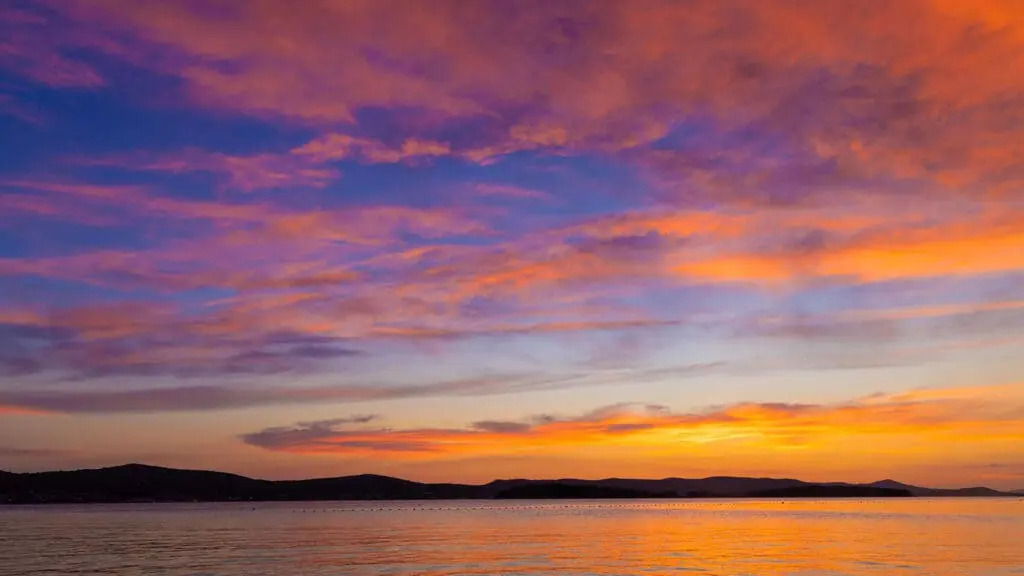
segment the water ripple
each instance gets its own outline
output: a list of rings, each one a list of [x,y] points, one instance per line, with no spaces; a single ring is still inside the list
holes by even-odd
[[[236,504],[0,507],[0,576],[78,575],[253,576],[272,575],[435,576],[660,575],[677,574],[780,576],[857,575],[1000,576],[1023,573],[1024,502],[969,499],[905,501],[799,501],[523,502],[281,503],[241,506]]]

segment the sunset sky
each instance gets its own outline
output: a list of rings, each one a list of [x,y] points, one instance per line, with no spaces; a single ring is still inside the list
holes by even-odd
[[[140,462],[285,479],[372,472],[430,481],[484,482],[497,477],[638,477],[748,475],[870,482],[888,477],[924,485],[1024,488],[1024,5],[1018,0],[611,0],[194,0],[0,0],[0,470],[35,471]]]

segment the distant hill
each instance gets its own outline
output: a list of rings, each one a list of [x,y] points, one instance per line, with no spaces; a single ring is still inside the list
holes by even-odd
[[[292,481],[268,481],[215,471],[184,470],[138,464],[128,464],[109,468],[35,473],[12,473],[0,471],[0,503],[72,503],[242,501],[355,500],[534,498],[631,498],[664,497],[702,498],[761,497],[785,498],[808,497],[967,496],[1014,496],[986,488],[969,488],[953,490],[924,488],[887,480],[864,485],[844,483],[809,483],[794,479],[752,478],[718,476],[700,479],[670,478],[657,480],[613,478],[598,480],[563,479],[547,480],[516,479],[495,481],[482,485],[423,483],[373,474]]]
[[[998,491],[984,487],[972,487],[957,489],[940,489],[919,487],[905,484],[889,479],[871,483],[868,486],[901,490],[907,490],[916,496],[925,497],[978,497],[1005,496],[1012,493]]]
[[[680,496],[676,492],[655,493],[638,490],[608,486],[575,484],[554,482],[550,483],[533,483],[521,485],[505,489],[497,493],[494,497],[498,499],[594,499],[617,498],[676,498]]]
[[[914,495],[911,491],[904,489],[884,488],[868,486],[850,485],[805,485],[752,492],[745,495],[749,497],[754,498],[874,498],[897,497],[913,497]]]
[[[17,502],[92,502],[230,500],[239,494],[260,494],[270,483],[232,474],[208,471],[181,470],[134,464],[99,469],[5,475],[0,477],[0,501]]]
[[[0,475],[0,502],[12,503],[143,502],[324,500],[386,500],[477,497],[479,487],[447,484],[426,484],[378,475],[366,475],[294,481],[274,481],[258,480],[228,473],[173,469],[137,464],[89,470]]]
[[[564,484],[586,486],[605,486],[625,489],[648,493],[662,493],[673,492],[684,497],[722,497],[742,495],[749,492],[803,485],[808,483],[793,479],[750,478],[732,477],[710,477],[702,479],[669,478],[663,479],[633,479],[611,478],[596,480],[563,479],[529,480],[524,479],[508,480],[498,480],[484,486],[484,494],[492,496],[503,490],[516,486],[535,484],[549,484],[554,482]]]

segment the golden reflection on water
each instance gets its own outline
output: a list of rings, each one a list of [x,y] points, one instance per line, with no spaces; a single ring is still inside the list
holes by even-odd
[[[322,574],[447,576],[452,575],[661,575],[686,573],[724,575],[874,575],[985,576],[1024,574],[1024,499],[902,499],[898,500],[767,501],[706,500],[648,501],[345,503],[307,503],[45,507],[0,509],[0,557],[9,560],[0,574],[114,574],[221,575]]]

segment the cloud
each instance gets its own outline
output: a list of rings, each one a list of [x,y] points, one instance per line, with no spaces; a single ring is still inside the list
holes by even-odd
[[[503,433],[511,433],[526,432],[531,429],[531,425],[527,423],[521,422],[499,421],[488,420],[475,422],[470,425],[470,428],[477,430],[488,432]]]
[[[272,296],[260,293],[194,313],[175,305],[144,302],[126,302],[4,314],[0,309],[0,370],[10,376],[48,374],[80,380],[118,376],[198,378],[202,377],[282,374],[309,375],[361,359],[383,341],[451,341],[475,337],[506,337],[523,335],[652,330],[679,325],[673,320],[543,321],[498,322],[486,316],[467,324],[445,310],[434,310],[428,302],[395,300],[392,293],[349,299],[321,293],[326,287],[309,285],[318,292]]]
[[[806,245],[799,245],[779,254],[751,254],[680,265],[680,272],[691,274],[702,274],[741,278],[745,269],[763,277],[791,276],[795,273],[855,278],[861,281],[882,281],[906,278],[955,275],[980,275],[1014,271],[1019,268],[1013,256],[1024,247],[1024,235],[1019,233],[1020,214],[1009,215],[954,222],[919,228],[892,228],[836,240],[834,245],[808,249]]]
[[[171,174],[207,173],[214,175],[223,189],[248,193],[267,189],[324,188],[341,178],[342,172],[336,166],[337,162],[350,161],[368,164],[392,164],[404,162],[420,162],[436,157],[449,155],[450,150],[447,143],[410,138],[393,147],[377,140],[337,133],[326,133],[285,152],[268,152],[245,155],[234,155],[192,148],[172,153],[135,152],[115,155],[72,158],[71,164],[84,166],[115,167],[127,170],[157,172]]]
[[[230,202],[190,199],[164,194],[145,186],[121,185],[100,185],[39,179],[0,180],[0,188],[12,194],[24,194],[17,199],[39,199],[38,203],[30,206],[20,215],[33,214],[97,225],[108,223],[125,226],[137,219],[147,219],[164,225],[196,220],[219,227],[245,225],[251,228],[231,230],[232,234],[223,240],[227,243],[256,242],[263,240],[285,241],[306,238],[313,240],[370,244],[394,240],[398,234],[416,234],[429,238],[472,233],[484,234],[488,230],[467,209],[454,207],[420,208],[379,203],[366,206],[323,206],[316,209],[302,209],[279,203],[255,202]],[[81,220],[82,212],[101,211],[109,217],[107,221],[98,221],[89,216]],[[10,203],[10,216],[18,215],[22,204]]]
[[[5,195],[0,201],[15,228],[26,224],[24,217],[43,219],[63,219],[98,226],[148,225],[150,235],[164,234],[172,239],[149,249],[106,249],[40,258],[0,258],[0,275],[31,275],[99,283],[119,287],[135,285],[181,290],[205,286],[242,290],[300,289],[349,282],[360,277],[342,258],[356,259],[360,251],[396,243],[405,234],[430,239],[488,232],[481,221],[464,208],[416,208],[394,205],[309,209],[303,210],[265,203],[221,203],[159,195],[139,186],[103,186],[44,181],[24,180],[3,182],[4,189],[29,193]],[[192,238],[181,239],[176,232],[188,229]]]
[[[1024,480],[1024,462],[995,462],[984,465],[975,467],[975,472],[979,474],[986,482],[997,481],[1016,483],[1010,485],[1010,489],[1020,491],[1024,489],[1018,488]]]
[[[98,166],[116,166],[131,170],[161,172],[174,174],[204,172],[216,175],[223,188],[235,191],[248,192],[264,189],[295,188],[301,187],[322,188],[338,179],[342,173],[336,169],[288,154],[277,154],[265,153],[246,156],[234,156],[218,152],[211,152],[195,149],[190,149],[179,153],[159,155],[141,153],[131,154],[122,157],[92,158],[79,161],[84,164]]]
[[[935,354],[935,349],[929,349],[928,344],[935,340],[943,341],[974,340],[981,338],[1012,337],[1017,334],[1024,317],[1024,303],[1017,301],[991,301],[985,302],[918,307],[867,309],[846,309],[831,313],[803,314],[768,313],[749,317],[744,322],[738,322],[732,327],[738,333],[748,336],[790,339],[805,343],[810,342],[825,343],[830,341],[861,342],[892,342],[903,340],[916,345],[926,354]]]
[[[509,198],[529,200],[551,200],[551,195],[543,191],[526,188],[514,185],[491,183],[478,183],[472,189],[479,195],[486,196],[505,197]]]
[[[875,204],[871,212],[846,208],[847,215],[840,217],[838,208],[730,213],[707,211],[628,212],[551,230],[521,240],[456,252],[412,275],[413,281],[442,278],[460,294],[518,297],[592,288],[609,292],[644,281],[681,285],[714,283],[796,287],[819,279],[852,284],[934,277],[990,275],[1015,272],[1020,267],[1014,255],[1024,250],[1020,213],[991,207],[982,213],[912,214],[901,217],[886,206]]]
[[[68,37],[69,31],[53,18],[52,14],[35,11],[23,10],[13,6],[0,7],[0,64],[0,68],[41,84],[56,88],[92,89],[104,86],[106,82],[97,70],[88,64],[65,54],[65,50],[73,49],[78,40]]]
[[[18,406],[8,406],[0,404],[0,415],[28,415],[32,416],[37,415],[48,415],[50,412],[39,410],[26,408]]]
[[[0,446],[0,457],[11,458],[33,458],[61,456],[66,456],[70,453],[64,450],[42,449],[21,448],[5,446]]]
[[[42,126],[46,124],[45,116],[35,107],[27,104],[10,95],[0,93],[0,115],[5,115],[19,120],[27,124],[38,126]]]
[[[315,386],[294,384],[282,385],[278,379],[258,378],[267,373],[257,368],[236,369],[231,373],[247,376],[245,385],[235,381],[216,384],[198,384],[137,387],[113,380],[110,376],[148,374],[134,364],[114,364],[101,374],[88,372],[85,367],[76,373],[79,380],[103,375],[108,385],[87,386],[81,381],[58,383],[47,388],[0,388],[0,408],[11,413],[67,413],[71,414],[224,410],[250,407],[328,403],[350,403],[424,397],[485,396],[614,384],[628,384],[646,380],[695,377],[720,368],[717,364],[687,364],[651,369],[566,370],[547,372],[498,373],[411,384],[364,380],[352,376],[340,384]],[[213,365],[219,372],[202,365],[189,372],[183,367],[176,367],[168,363],[147,365],[153,375],[188,377],[225,375],[220,364]],[[302,363],[287,368],[298,370],[304,367]]]
[[[440,395],[473,395],[495,393],[522,388],[529,389],[534,384],[542,387],[544,382],[532,382],[517,376],[499,376],[491,378],[456,380],[418,386],[359,385],[325,387],[289,387],[253,384],[245,386],[215,385],[180,386],[172,388],[119,389],[107,390],[102,389],[86,390],[80,389],[37,391],[0,390],[0,404],[17,408],[68,413],[109,413],[216,410],[260,406],[331,402],[338,403]]]
[[[264,449],[294,453],[354,456],[389,453],[393,458],[477,457],[498,454],[532,453],[595,447],[633,446],[639,449],[684,450],[700,445],[743,444],[775,449],[796,446],[826,448],[831,443],[854,438],[904,438],[933,445],[955,439],[962,443],[1017,442],[1024,438],[1024,385],[1013,384],[996,387],[922,390],[893,395],[877,395],[836,404],[741,403],[689,413],[670,412],[663,407],[622,404],[601,408],[577,417],[548,417],[519,422],[478,422],[463,428],[442,429],[428,428],[402,429],[353,426],[346,420],[300,424],[294,427],[271,428],[241,437],[244,442]]]
[[[19,323],[0,323],[0,373],[10,376],[49,374],[75,379],[108,378],[118,376],[157,376],[196,377],[290,373],[300,374],[360,356],[363,352],[336,338],[267,330],[240,334],[215,331],[206,326],[175,315],[173,310],[145,304],[122,303],[114,305],[58,310],[44,316],[23,315]]]
[[[368,163],[393,163],[449,155],[451,151],[449,145],[443,142],[409,138],[403,141],[398,146],[390,146],[380,141],[338,133],[327,133],[291,150],[290,154],[295,157],[306,158],[314,162],[326,162],[352,159]]]
[[[24,179],[2,184],[11,193],[0,200],[16,228],[37,218],[82,220],[103,227],[127,221],[145,226],[151,237],[164,228],[172,238],[144,249],[102,249],[62,255],[0,259],[0,275],[15,278],[30,276],[86,283],[106,289],[157,291],[138,303],[41,309],[38,297],[26,302],[21,318],[9,323],[18,328],[52,328],[61,338],[46,340],[33,353],[9,353],[0,358],[4,374],[21,376],[64,369],[81,379],[115,375],[196,377],[314,371],[386,340],[448,340],[473,337],[636,331],[733,323],[741,335],[898,338],[932,306],[931,333],[961,334],[1004,335],[1013,327],[994,323],[996,309],[1014,313],[1003,300],[979,298],[959,309],[923,304],[867,314],[824,312],[788,317],[783,310],[750,310],[728,314],[685,310],[669,313],[621,303],[662,287],[743,286],[748,290],[800,289],[822,281],[839,285],[941,277],[980,277],[1016,272],[1021,215],[987,203],[965,211],[962,202],[937,203],[925,210],[898,215],[890,199],[866,197],[839,208],[828,205],[768,210],[638,210],[590,217],[518,235],[495,229],[488,212],[465,208],[413,208],[388,204],[307,210],[264,201],[218,202],[165,195],[143,186],[112,186]],[[273,343],[280,333],[323,338],[325,347]],[[201,307],[163,301],[163,294],[196,290]],[[214,299],[198,292],[211,287],[226,294]],[[179,227],[190,234],[178,239]]]
[[[559,153],[639,151],[634,160],[657,174],[672,174],[676,199],[692,198],[728,184],[732,196],[787,201],[846,182],[879,185],[878,179],[917,179],[964,192],[981,185],[996,195],[1012,195],[1024,175],[1014,161],[1021,155],[1019,84],[1013,81],[1024,67],[1020,18],[1001,0],[976,1],[969,9],[939,0],[914,0],[885,6],[866,14],[855,0],[813,4],[791,0],[755,5],[707,0],[685,3],[654,1],[639,5],[609,1],[533,5],[515,10],[500,2],[433,2],[430,7],[397,12],[373,2],[313,2],[299,14],[285,3],[226,2],[224,18],[211,18],[201,6],[184,3],[141,7],[127,0],[89,0],[73,3],[45,2],[46,9],[17,12],[19,22],[34,29],[7,49],[21,72],[72,69],[58,76],[74,86],[98,82],[82,59],[69,60],[59,54],[64,47],[121,60],[179,79],[185,99],[201,107],[327,127],[351,126],[380,111],[419,119],[403,123],[409,138],[388,147],[401,155],[451,153],[479,161],[526,149]],[[686,138],[694,121],[713,127],[712,134]],[[469,123],[477,128],[449,141],[439,135]],[[32,37],[52,39],[53,49],[25,40]],[[278,41],[270,42],[258,31],[272,28]],[[62,66],[20,66],[49,59]],[[911,35],[905,32],[909,21],[920,24]],[[58,26],[41,36],[39,26]]]
[[[301,422],[292,428],[281,427],[277,428],[272,428],[246,436],[246,442],[258,446],[265,442],[277,442],[284,441],[292,443],[298,443],[310,440],[314,440],[326,433],[330,433],[335,428],[341,426],[367,424],[379,418],[375,415],[358,415],[348,417],[309,422]]]
[[[5,284],[41,278],[155,305],[40,307],[53,295],[27,294],[16,304],[36,316],[10,325],[54,329],[62,334],[25,348],[24,337],[0,358],[3,375],[21,378],[60,369],[76,378],[259,375],[322,369],[386,342],[715,327],[731,321],[740,335],[895,340],[931,315],[957,317],[935,322],[932,331],[1002,337],[1013,329],[993,320],[998,299],[976,294],[977,314],[943,313],[941,297],[860,319],[832,311],[805,313],[762,309],[826,286],[854,286],[960,278],[1013,277],[1021,268],[1024,222],[1019,204],[1022,103],[1014,72],[1024,70],[1020,19],[1002,3],[977,1],[972,8],[915,0],[865,13],[856,2],[744,4],[718,1],[538,3],[514,11],[500,2],[438,2],[396,13],[374,2],[311,2],[301,12],[282,2],[225,1],[218,19],[197,4],[143,5],[122,0],[83,0],[76,2],[29,1],[7,11],[0,67],[52,88],[121,88],[107,69],[127,66],[168,79],[179,105],[227,115],[248,115],[302,130],[303,137],[241,154],[198,148],[79,157],[61,167],[90,174],[96,181],[13,179],[2,183],[0,220],[27,248],[0,259]],[[474,164],[470,193],[444,205],[448,190],[403,190],[395,196],[415,199],[416,207],[334,192],[332,186],[352,164],[429,164],[440,158]],[[576,180],[553,178],[534,191],[538,170],[578,169],[569,156],[584,156],[602,181],[607,167],[628,172],[628,182],[599,182],[615,190],[611,200]],[[103,229],[75,246],[40,232],[39,224]],[[680,296],[665,304],[664,291],[715,291],[739,302],[717,307]],[[169,188],[103,184],[111,169],[138,172],[131,180],[162,178]],[[197,186],[181,191],[173,174],[212,175],[217,191]],[[273,342],[278,333],[326,339],[313,345]],[[529,158],[530,178],[506,168]],[[530,210],[548,197],[565,210]],[[258,192],[315,192],[315,208],[294,194]],[[480,183],[486,173],[503,183]]]

